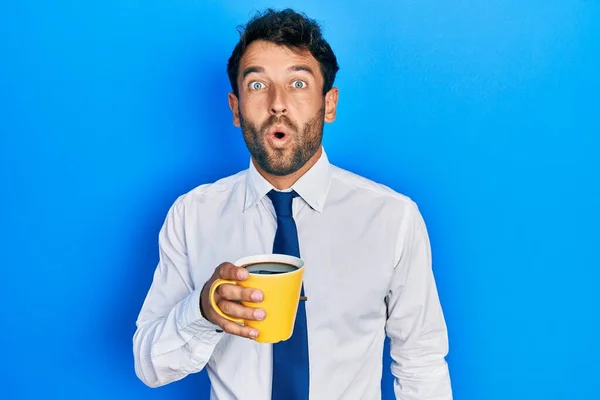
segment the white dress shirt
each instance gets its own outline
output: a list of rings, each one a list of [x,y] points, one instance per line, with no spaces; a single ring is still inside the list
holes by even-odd
[[[306,265],[304,279],[309,347],[311,400],[373,400],[381,398],[382,353],[386,333],[390,338],[395,397],[403,400],[448,400],[452,398],[450,379],[445,357],[448,351],[447,332],[432,271],[429,240],[423,220],[414,201],[386,187],[331,165],[324,151],[317,163],[292,186],[299,195],[293,201],[293,213],[298,231],[300,254]],[[151,388],[164,385],[206,368],[211,382],[211,399],[267,400],[271,398],[272,346],[217,331],[218,327],[202,317],[199,306],[202,287],[220,263],[255,254],[271,253],[276,229],[276,217],[271,201],[266,195],[273,188],[250,163],[249,169],[211,184],[202,185],[177,199],[169,211],[159,235],[160,259],[150,288],[138,318],[133,343],[136,375]]]

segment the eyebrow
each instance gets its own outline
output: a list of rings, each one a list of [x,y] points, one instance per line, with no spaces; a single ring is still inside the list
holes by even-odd
[[[252,67],[245,68],[242,74],[242,79],[245,79],[249,74],[254,73],[262,73],[265,71],[264,68],[256,66],[250,66]],[[291,67],[288,70],[297,72],[298,71],[305,71],[314,76],[315,75],[313,69],[306,65],[295,65]]]
[[[252,66],[254,67],[249,67],[243,70],[242,79],[243,79],[248,75],[252,73],[260,73],[264,72],[264,68],[260,67],[256,67]]]
[[[313,69],[306,65],[296,65],[289,68],[289,69],[293,71],[305,71],[314,76],[315,75]]]

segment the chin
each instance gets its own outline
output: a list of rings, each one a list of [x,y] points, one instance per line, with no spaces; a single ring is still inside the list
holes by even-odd
[[[263,165],[264,170],[269,173],[276,176],[284,176],[289,175],[297,171],[300,168],[294,168],[290,165],[288,164],[284,165],[278,164],[277,165],[269,164],[265,169]]]

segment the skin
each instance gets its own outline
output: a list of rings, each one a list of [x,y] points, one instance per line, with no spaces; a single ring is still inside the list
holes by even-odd
[[[321,143],[324,122],[330,123],[335,120],[339,89],[333,88],[323,95],[323,79],[318,62],[308,50],[291,49],[264,41],[254,41],[247,48],[240,61],[238,79],[239,97],[232,93],[227,96],[232,113],[234,126],[242,128],[244,139],[252,157],[252,162],[260,174],[277,189],[282,190],[289,188],[317,162],[322,152]],[[208,296],[209,288],[217,278],[244,282],[248,277],[248,271],[225,261],[218,266],[202,290],[200,305],[202,315],[228,333],[253,339],[259,335],[255,329],[232,322],[218,315],[211,305]],[[259,303],[263,300],[263,293],[257,289],[225,284],[219,287],[215,294],[216,305],[227,315],[246,320],[263,320],[266,316],[264,309],[242,306],[239,301]],[[281,135],[274,132],[284,132],[283,138],[277,138]]]

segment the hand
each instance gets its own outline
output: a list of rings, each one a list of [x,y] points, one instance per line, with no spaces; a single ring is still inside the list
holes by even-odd
[[[200,300],[200,307],[202,315],[209,321],[219,326],[226,332],[235,335],[252,339],[258,337],[258,330],[238,324],[220,316],[212,306],[209,297],[210,288],[213,282],[219,278],[228,280],[239,281],[245,281],[248,277],[248,270],[238,267],[230,263],[226,262],[219,265],[209,280],[207,281],[202,290]],[[246,320],[263,320],[266,316],[264,309],[247,307],[239,303],[240,301],[260,303],[263,299],[263,294],[260,290],[251,288],[245,288],[231,284],[223,284],[215,290],[214,298],[215,302],[222,312],[229,316]]]

